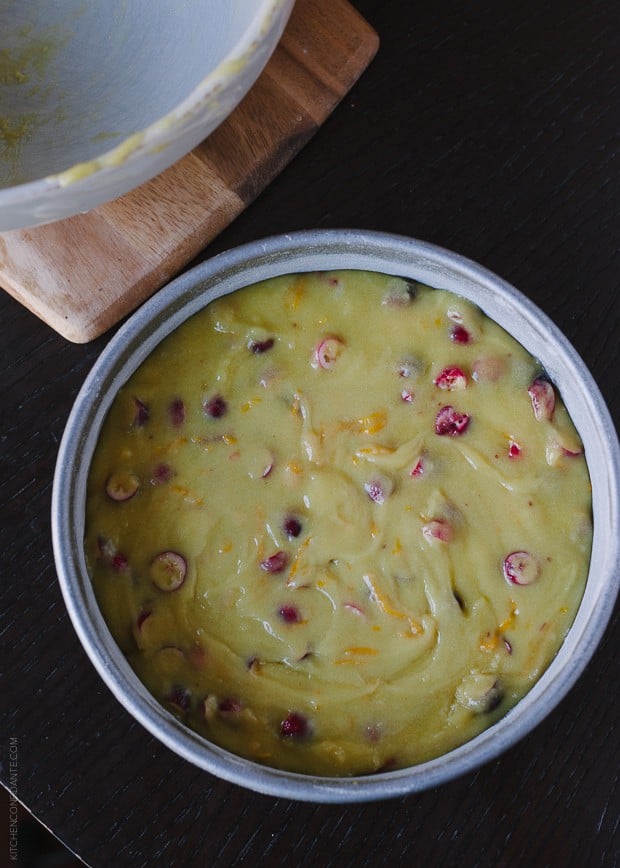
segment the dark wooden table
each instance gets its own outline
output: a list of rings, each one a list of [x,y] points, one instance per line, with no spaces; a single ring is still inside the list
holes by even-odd
[[[0,292],[2,334],[1,491],[2,781],[9,783],[9,746],[18,748],[18,798],[90,866],[382,866],[612,866],[620,864],[617,712],[619,695],[618,609],[594,658],[572,692],[538,728],[498,760],[441,788],[393,801],[345,807],[294,803],[254,794],[219,781],[178,759],[132,720],[104,686],[80,646],[64,608],[52,560],[49,513],[52,478],[59,440],[77,389],[109,336],[85,346],[69,345],[5,294]],[[557,322],[590,367],[618,424],[620,352],[620,7],[616,0],[541,0],[410,3],[406,0],[357,0],[356,6],[381,35],[379,56],[318,134],[272,185],[206,252],[205,256],[264,235],[311,227],[362,227],[398,232],[438,243],[479,261],[519,287]]]

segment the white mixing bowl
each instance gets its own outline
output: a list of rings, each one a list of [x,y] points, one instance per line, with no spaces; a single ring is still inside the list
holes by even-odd
[[[238,104],[260,74],[280,38],[295,0],[110,0],[65,0],[61,3],[38,0],[4,0],[0,5],[0,231],[30,226],[74,215],[117,197],[163,171],[199,144]]]

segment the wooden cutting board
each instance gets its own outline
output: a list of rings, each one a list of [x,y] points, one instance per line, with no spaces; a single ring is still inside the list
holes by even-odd
[[[0,286],[67,339],[80,343],[94,339],[119,321],[174,276],[216,236],[267,186],[313,135],[367,67],[378,49],[378,35],[346,0],[297,0],[286,30],[269,63],[244,100],[216,131],[184,158],[157,177],[133,191],[86,214],[31,229],[0,233]]]

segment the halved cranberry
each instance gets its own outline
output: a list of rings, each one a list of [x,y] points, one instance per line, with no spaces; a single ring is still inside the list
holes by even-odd
[[[302,619],[299,610],[294,605],[282,605],[278,610],[278,614],[283,621],[289,624],[300,623]]]
[[[315,365],[322,369],[327,370],[332,368],[344,350],[345,344],[340,338],[333,336],[327,336],[320,341],[316,347],[314,353]]]
[[[412,469],[410,470],[409,475],[412,477],[420,477],[424,475],[424,463],[422,458],[420,458]]]
[[[151,484],[156,485],[162,484],[168,481],[173,477],[174,473],[171,467],[166,463],[161,463],[155,466],[151,479]]]
[[[457,324],[452,326],[449,333],[450,338],[454,343],[461,344],[468,344],[472,341],[472,337],[469,331],[464,326]]]
[[[451,366],[443,369],[433,380],[434,385],[441,389],[450,391],[455,390],[465,389],[467,385],[467,376],[461,368],[455,366]]]
[[[506,580],[512,584],[523,585],[528,585],[536,581],[540,572],[540,565],[538,559],[532,554],[526,551],[514,551],[505,558],[503,565],[503,573]]]
[[[249,344],[250,351],[254,354],[262,354],[270,350],[274,346],[275,340],[273,337],[271,337],[261,341],[254,341]]]
[[[519,444],[515,441],[511,439],[509,445],[508,450],[508,454],[510,458],[516,458],[521,456],[522,450]]]
[[[436,539],[442,542],[448,542],[452,540],[453,536],[453,529],[449,522],[443,519],[434,519],[422,526],[422,532],[425,538],[428,540]]]
[[[286,738],[302,738],[308,736],[310,732],[310,727],[308,719],[303,715],[297,712],[290,712],[286,718],[280,722],[280,734]]]
[[[539,421],[547,421],[551,419],[553,415],[555,406],[555,391],[553,386],[548,380],[543,377],[536,377],[528,387],[528,391],[535,417]]]
[[[436,434],[441,435],[457,436],[462,434],[467,428],[471,419],[468,414],[456,411],[454,407],[450,405],[446,405],[441,408],[438,413],[435,420],[435,430]]]
[[[149,609],[140,611],[135,623],[135,628],[138,633],[141,633],[143,626],[147,619],[151,616],[152,612]]]
[[[295,515],[289,515],[284,518],[282,525],[282,528],[285,534],[290,538],[297,538],[301,532],[302,528],[301,522]]]
[[[394,487],[392,480],[384,476],[377,476],[364,484],[364,488],[369,498],[376,503],[381,504],[391,495]]]
[[[189,690],[180,686],[174,686],[165,698],[164,700],[166,705],[172,710],[178,713],[185,713],[190,709],[191,695]]]
[[[278,551],[260,561],[260,567],[266,572],[273,574],[283,572],[286,568],[289,562],[289,556],[287,552],[283,550],[278,550]]]
[[[134,396],[134,410],[135,408],[133,426],[138,428],[142,427],[148,422],[150,414],[149,407],[140,399]]]
[[[124,502],[129,500],[135,496],[140,486],[140,479],[136,474],[129,472],[114,472],[108,478],[106,482],[105,489],[106,493],[111,500],[118,502]]]
[[[127,556],[117,550],[113,555],[110,561],[110,565],[112,569],[116,572],[125,572],[128,568],[128,561]]]
[[[564,436],[556,432],[552,432],[547,440],[546,449],[546,459],[548,464],[552,467],[557,466],[563,458],[574,458],[583,454],[583,448],[580,442],[574,436]]]
[[[160,590],[168,592],[177,590],[183,583],[186,577],[187,571],[187,563],[184,557],[175,551],[163,551],[154,557],[150,565],[150,575],[153,582]]]
[[[227,697],[219,701],[218,708],[219,712],[224,715],[238,715],[241,711],[243,707],[241,702],[239,700],[232,697]]]
[[[210,397],[204,404],[203,407],[205,413],[212,418],[221,418],[227,412],[228,406],[226,401],[220,394]]]
[[[185,406],[182,399],[174,399],[169,406],[169,416],[171,424],[175,427],[181,427],[185,420]]]
[[[111,569],[115,572],[124,572],[129,569],[128,557],[117,549],[112,541],[103,535],[99,535],[97,541],[98,553],[101,560]]]

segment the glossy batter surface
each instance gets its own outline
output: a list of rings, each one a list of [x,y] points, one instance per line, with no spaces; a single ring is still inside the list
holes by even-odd
[[[538,365],[520,345],[470,303],[450,293],[384,275],[350,271],[280,277],[216,300],[165,340],[120,391],[107,418],[90,470],[85,547],[97,597],[114,637],[149,690],[175,714],[212,741],[261,763],[314,774],[363,774],[422,762],[465,742],[500,717],[528,691],[549,664],[573,620],[584,589],[591,547],[591,492],[583,448],[559,396]]]

